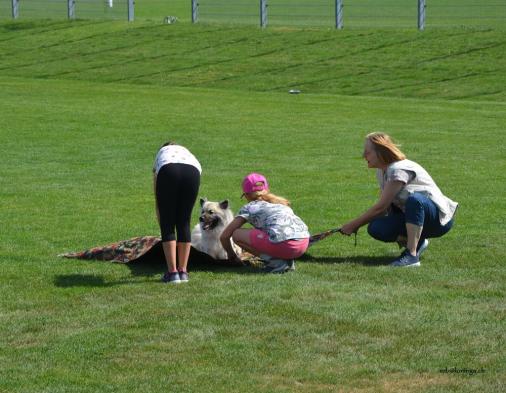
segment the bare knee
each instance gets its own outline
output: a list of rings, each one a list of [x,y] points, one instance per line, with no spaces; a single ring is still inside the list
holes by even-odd
[[[240,228],[235,230],[232,234],[232,240],[237,244],[249,244],[249,230]]]

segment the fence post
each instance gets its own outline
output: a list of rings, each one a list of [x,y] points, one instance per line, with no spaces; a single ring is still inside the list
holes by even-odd
[[[267,9],[267,0],[260,0],[260,25],[263,29],[264,28],[266,27],[268,22]]]
[[[425,0],[418,0],[418,30],[423,31],[425,27],[425,14],[426,4]]]
[[[198,21],[198,0],[191,0],[191,7],[192,23],[197,23]]]
[[[12,17],[13,19],[17,19],[19,14],[19,0],[12,0],[11,5],[12,3]]]
[[[68,19],[74,19],[75,17],[75,1],[73,0],[69,0],[67,1],[68,11]]]
[[[134,0],[128,0],[128,21],[130,22],[134,21]]]
[[[342,29],[343,27],[343,0],[335,0],[335,21],[336,29]]]

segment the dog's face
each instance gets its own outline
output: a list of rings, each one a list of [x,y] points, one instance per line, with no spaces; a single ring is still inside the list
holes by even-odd
[[[215,202],[207,201],[207,199],[200,199],[201,211],[199,219],[201,229],[204,231],[210,231],[222,225],[228,224],[227,220],[229,216],[228,209],[229,203],[227,199],[221,202]]]

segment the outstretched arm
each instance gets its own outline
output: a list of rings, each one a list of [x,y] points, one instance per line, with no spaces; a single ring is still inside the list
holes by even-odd
[[[228,257],[231,262],[240,262],[240,258],[236,254],[233,249],[231,242],[231,238],[235,230],[236,230],[243,226],[246,221],[243,217],[237,217],[232,220],[226,228],[225,228],[220,236],[220,241],[223,247],[227,253]]]
[[[405,184],[405,183],[398,181],[390,181],[386,183],[379,200],[370,208],[358,217],[341,226],[341,233],[349,236],[350,235],[358,231],[359,228],[367,224],[377,217],[383,215],[389,207],[395,197]]]

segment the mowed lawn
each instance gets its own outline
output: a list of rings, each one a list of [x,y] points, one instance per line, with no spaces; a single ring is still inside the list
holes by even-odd
[[[2,159],[0,169],[0,392],[259,392],[381,392],[424,391],[502,392],[505,384],[505,228],[504,221],[506,182],[504,78],[493,71],[461,79],[461,91],[441,90],[440,97],[422,73],[419,80],[429,89],[397,93],[365,94],[367,83],[358,77],[353,96],[321,90],[290,96],[285,78],[277,91],[237,84],[199,84],[189,62],[188,83],[156,83],[156,77],[148,81],[111,80],[108,72],[92,74],[88,61],[98,62],[102,39],[86,38],[87,55],[58,52],[58,44],[67,41],[42,23],[34,26],[54,38],[53,46],[29,36],[23,23],[18,37],[10,23],[0,36],[0,150]],[[364,134],[374,130],[388,131],[398,140],[409,157],[427,167],[445,193],[460,203],[456,226],[446,237],[432,241],[419,269],[393,269],[385,265],[400,252],[395,246],[372,241],[362,229],[355,248],[353,239],[336,235],[312,247],[298,263],[296,272],[279,276],[258,274],[256,269],[195,265],[188,285],[170,286],[158,282],[164,265],[128,265],[61,259],[58,254],[137,236],[157,234],[151,179],[152,160],[160,144],[171,138],[189,147],[199,157],[204,169],[200,194],[213,200],[229,199],[235,211],[241,206],[240,181],[248,171],[260,171],[269,177],[273,191],[292,200],[293,207],[314,233],[337,226],[366,209],[378,197],[374,174],[361,158]],[[129,33],[148,44],[152,37],[149,26],[127,28]],[[453,70],[477,60],[473,56],[444,63]],[[366,47],[372,38],[359,32],[346,37]],[[138,73],[138,62],[123,62],[124,75]],[[441,47],[434,35],[432,44],[423,42],[427,55]],[[383,74],[386,86],[395,84],[392,72]],[[306,81],[312,74],[309,66],[297,76]],[[501,42],[500,33],[486,33],[491,41]],[[167,44],[161,42],[162,54],[169,57]],[[26,50],[16,51],[16,37]],[[480,77],[487,91],[479,95]],[[51,51],[54,63],[43,56]],[[504,66],[499,58],[495,71]],[[189,27],[181,25],[182,37]]]

